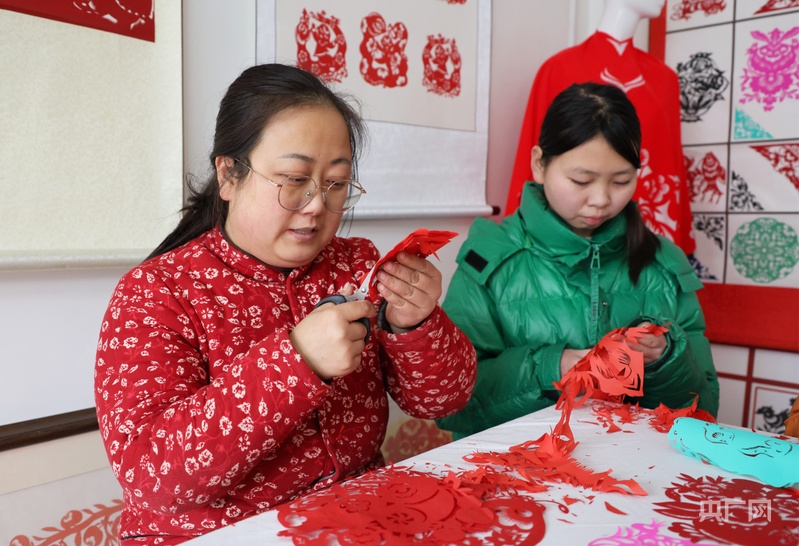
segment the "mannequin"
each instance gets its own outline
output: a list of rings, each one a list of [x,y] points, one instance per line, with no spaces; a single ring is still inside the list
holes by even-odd
[[[589,81],[613,84],[625,91],[635,106],[642,125],[642,162],[635,199],[647,224],[654,232],[670,239],[690,255],[696,250],[691,228],[690,198],[681,142],[679,81],[675,72],[660,60],[634,46],[631,38],[641,20],[659,17],[666,0],[606,0],[597,31],[582,43],[559,52],[545,61],[536,74],[526,108],[510,183],[505,215],[513,213],[518,206],[523,185],[532,178],[531,151],[538,140],[538,134],[546,109],[557,94],[571,84]]]
[[[597,30],[609,35],[619,41],[624,41],[632,38],[641,19],[652,19],[658,17],[662,10],[665,0],[605,0],[605,6]]]

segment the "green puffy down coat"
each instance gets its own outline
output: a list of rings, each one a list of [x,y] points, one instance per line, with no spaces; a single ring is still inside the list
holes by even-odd
[[[582,349],[592,347],[613,328],[634,326],[645,320],[660,325],[668,324],[668,345],[661,358],[645,367],[643,397],[628,400],[652,409],[662,403],[671,408],[686,407],[698,393],[698,406],[716,416],[718,408],[718,381],[705,331],[705,320],[695,292],[703,286],[682,251],[663,237],[655,261],[644,268],[636,285],[630,280],[625,255],[626,220],[622,214],[600,227],[589,240],[573,233],[562,220],[549,210],[540,185],[527,183],[519,210],[498,224],[483,218],[476,219],[458,255],[458,268],[451,281],[442,307],[471,340],[479,358],[476,388],[465,409],[436,423],[457,439],[554,404],[559,394],[552,385],[561,378],[560,361],[563,348]]]

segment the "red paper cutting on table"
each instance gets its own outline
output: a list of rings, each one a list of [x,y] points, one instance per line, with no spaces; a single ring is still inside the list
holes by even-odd
[[[490,497],[465,486],[454,473],[441,477],[395,466],[378,470],[278,506],[278,519],[285,528],[279,535],[291,537],[294,544],[306,546],[358,545],[363,546],[379,545],[448,544],[480,545],[485,544],[537,544],[544,537],[545,527],[543,517],[544,507],[531,498],[519,496]]]
[[[448,231],[430,230],[423,228],[419,228],[404,239],[391,250],[378,260],[373,269],[376,273],[382,265],[391,260],[396,260],[396,256],[403,251],[423,257],[427,257],[432,255],[438,258],[436,251],[450,242],[459,233]],[[376,285],[376,278],[373,277],[369,293],[370,299],[375,300],[378,296]]]

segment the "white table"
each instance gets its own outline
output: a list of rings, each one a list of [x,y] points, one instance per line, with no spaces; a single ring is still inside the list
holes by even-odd
[[[598,539],[595,545],[633,544],[658,535],[662,540],[656,544],[689,545],[688,534],[703,544],[727,543],[765,546],[778,543],[775,533],[790,537],[799,544],[799,494],[793,495],[792,490],[770,488],[752,477],[733,474],[678,453],[670,444],[665,433],[658,432],[649,424],[649,415],[643,415],[633,424],[619,424],[622,431],[610,433],[601,425],[593,407],[603,403],[592,401],[573,411],[570,423],[578,445],[572,454],[577,461],[597,472],[610,471],[617,480],[634,479],[647,492],[646,496],[604,493],[554,482],[546,492],[531,495],[547,507],[544,516],[547,532],[539,544],[586,545]],[[419,455],[397,464],[421,471],[444,475],[451,470],[475,468],[462,457],[478,451],[507,451],[509,447],[533,440],[551,431],[561,414],[551,407]],[[290,538],[276,536],[283,529],[274,510],[269,511],[187,542],[191,546],[228,546],[262,544],[293,544]],[[673,503],[669,515],[656,511],[668,502]],[[569,501],[567,514],[557,508],[567,495]],[[723,478],[717,485],[708,484],[709,478]],[[625,543],[613,538],[614,534],[628,537]]]

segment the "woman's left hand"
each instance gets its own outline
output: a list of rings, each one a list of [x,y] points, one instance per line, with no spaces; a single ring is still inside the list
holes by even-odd
[[[667,346],[666,334],[659,335],[647,334],[638,338],[639,344],[627,342],[631,348],[643,353],[645,366],[659,359],[663,354]],[[651,325],[649,322],[643,322],[637,327],[643,327]]]
[[[377,289],[387,302],[385,317],[394,333],[402,333],[410,330],[427,318],[435,308],[442,293],[442,275],[434,265],[424,258],[405,252],[400,252],[394,261],[390,261],[383,265],[377,274]]]

